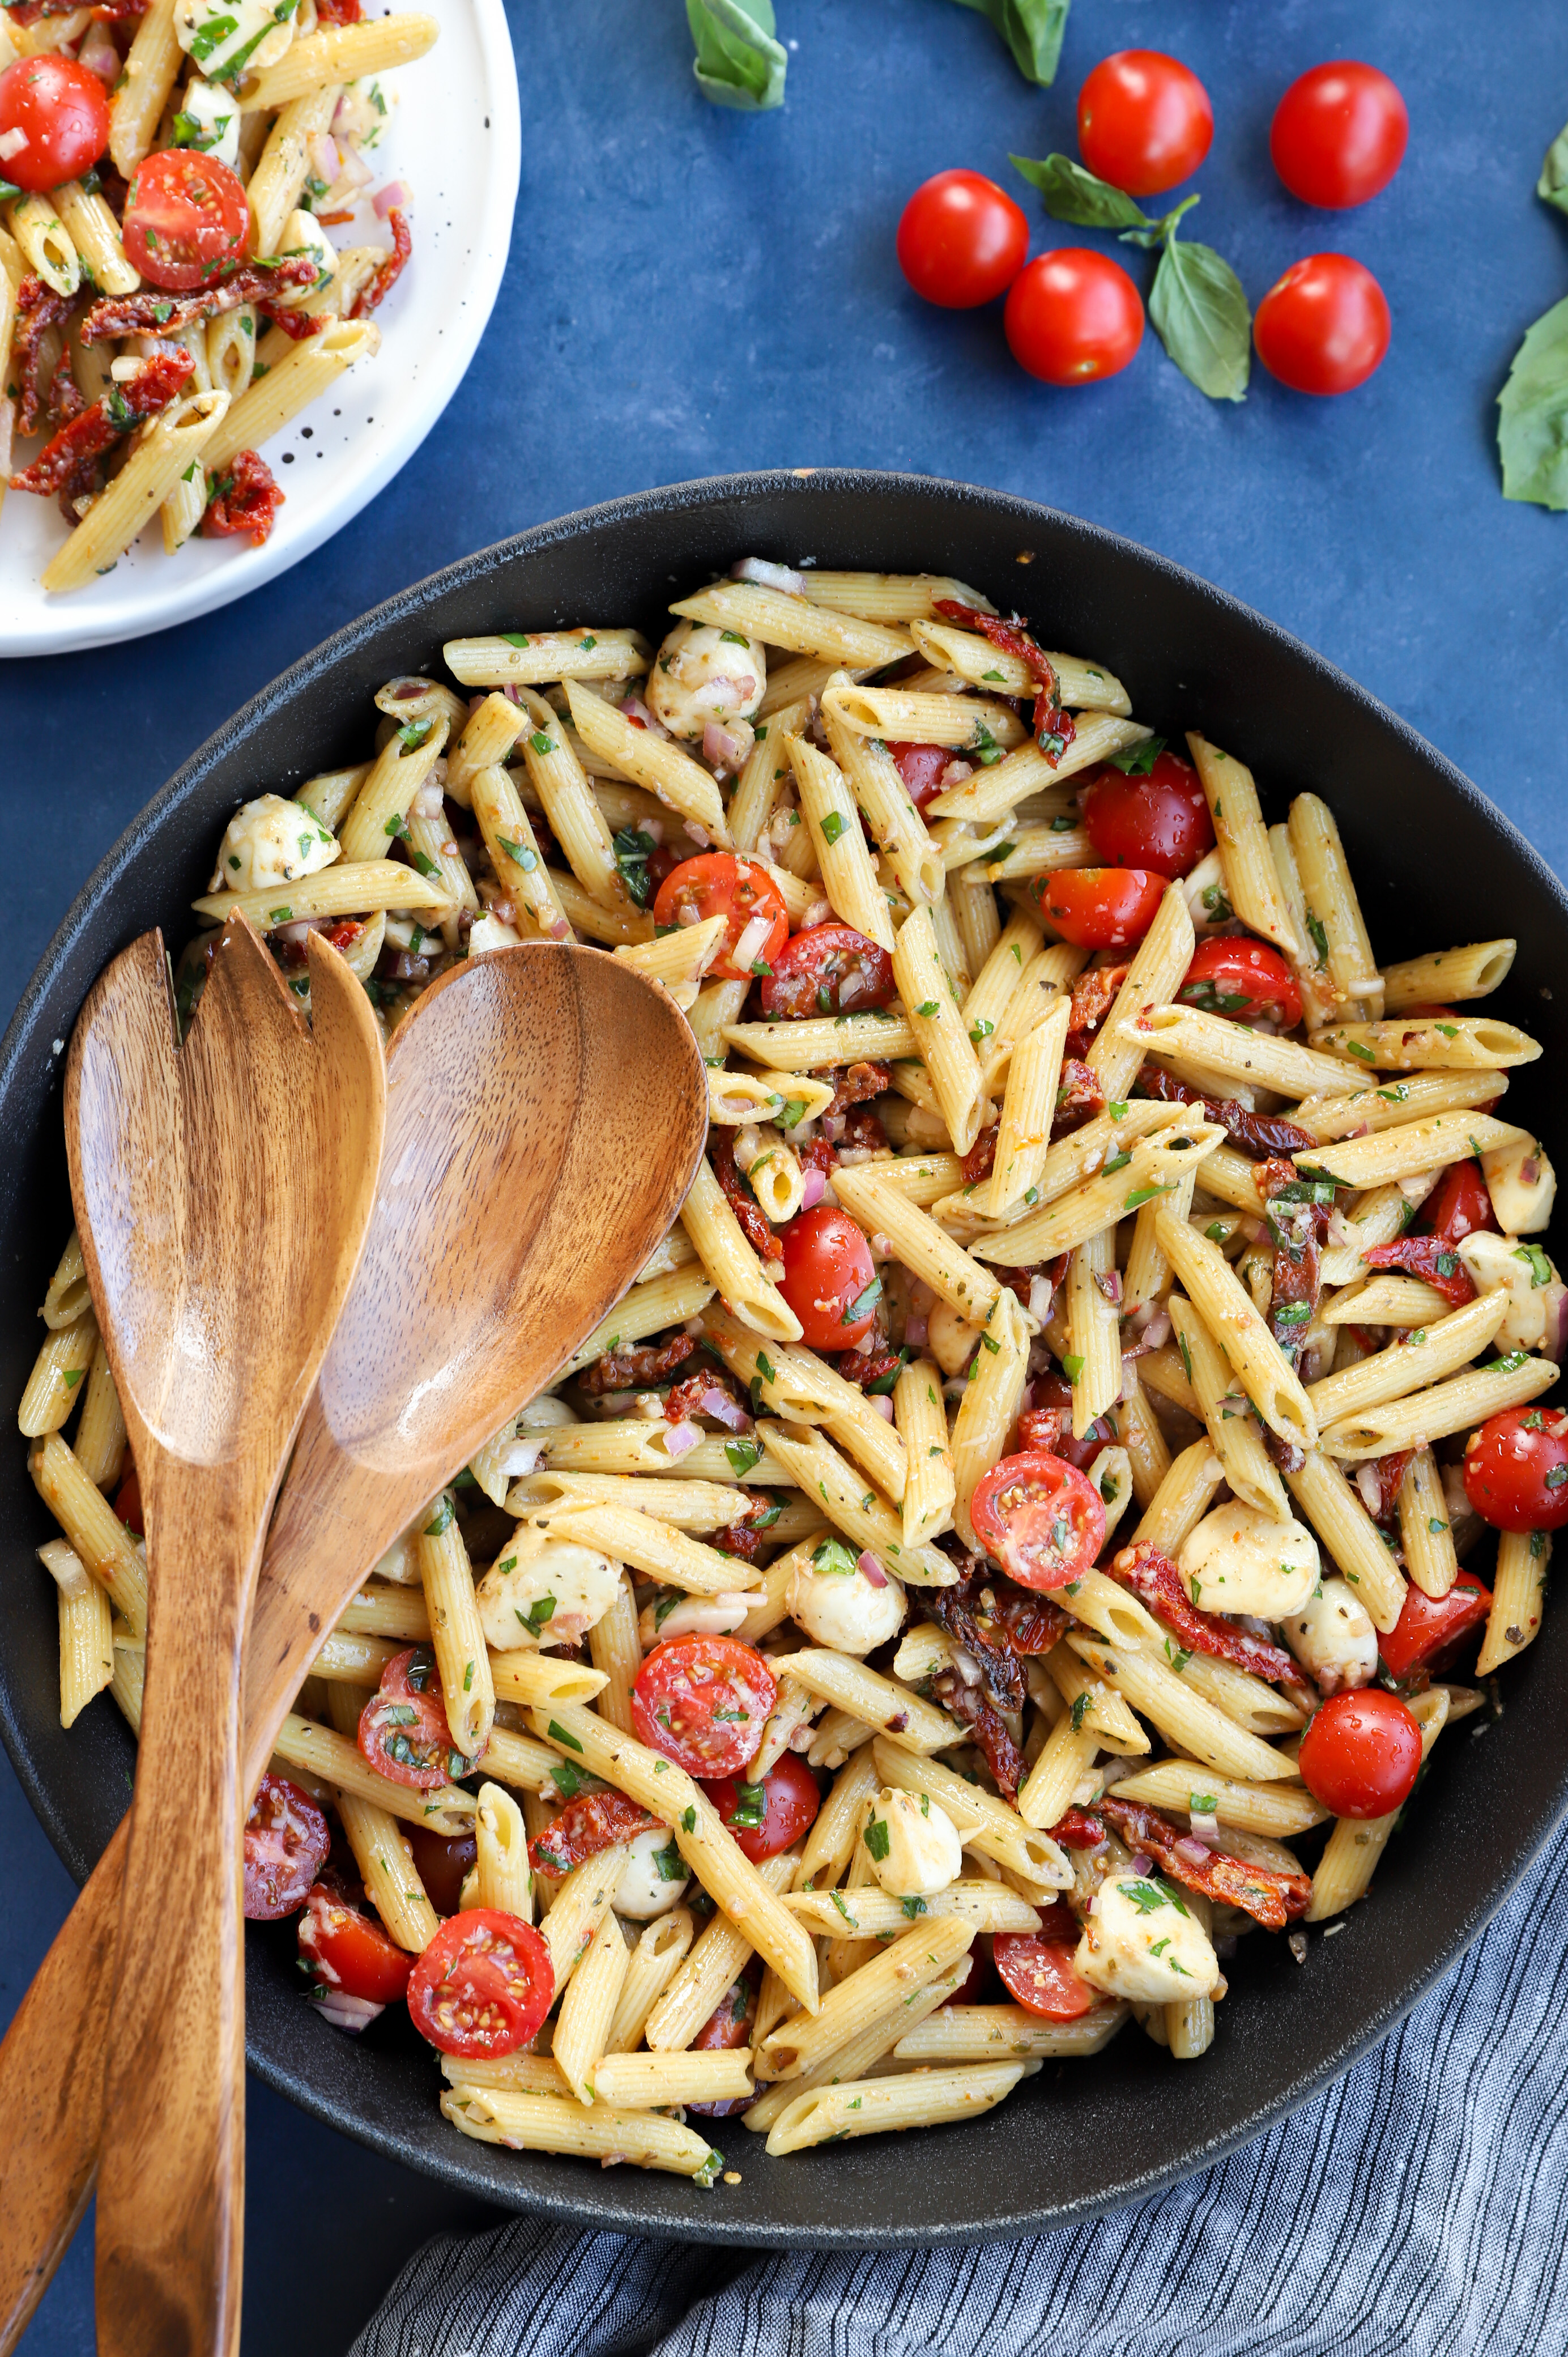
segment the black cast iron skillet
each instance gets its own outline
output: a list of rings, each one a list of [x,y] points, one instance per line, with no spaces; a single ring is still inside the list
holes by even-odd
[[[1128,684],[1136,715],[1167,735],[1195,726],[1254,768],[1271,820],[1303,789],[1324,794],[1337,815],[1375,946],[1382,960],[1495,935],[1517,935],[1520,956],[1495,1009],[1542,1039],[1545,1057],[1515,1079],[1509,1114],[1537,1125],[1559,1168],[1568,1166],[1568,1129],[1551,1075],[1568,1062],[1568,901],[1553,877],[1501,814],[1441,756],[1356,685],[1279,630],[1177,567],[1079,521],[1003,495],[906,476],[818,472],[737,477],[660,490],[542,526],[405,590],[295,665],[201,748],[122,837],[70,910],[0,1045],[0,1398],[18,1398],[38,1342],[36,1308],[70,1224],[58,1085],[64,1049],[88,986],[113,952],[155,922],[178,946],[227,816],[240,801],[364,755],[374,689],[393,675],[438,667],[444,640],[506,629],[637,621],[657,640],[668,602],[746,554],[843,567],[948,571],[1027,613],[1042,643],[1104,659]],[[489,2200],[616,2230],[755,2243],[856,2244],[992,2238],[1043,2228],[1132,2201],[1216,2159],[1324,2087],[1395,2025],[1493,1915],[1568,1805],[1568,1616],[1558,1612],[1502,1682],[1508,1708],[1478,1740],[1470,1721],[1438,1744],[1420,1800],[1380,1867],[1374,1896],[1298,1967],[1280,1938],[1242,1942],[1213,2049],[1200,2062],[1177,2065],[1131,2026],[1099,2060],[1047,2067],[1000,2109],[974,2122],[771,2161],[736,2121],[716,2131],[743,2182],[702,2193],[681,2179],[505,2151],[465,2140],[438,2115],[436,2062],[398,2011],[357,2042],[332,2030],[300,1998],[290,1927],[252,1927],[247,1977],[250,2062],[269,2084],[376,2149]],[[31,1549],[52,1532],[16,1442],[0,1453],[0,1730],[38,1814],[72,1873],[84,1879],[126,1803],[134,1746],[107,1695],[66,1736],[59,1727],[56,1607]]]

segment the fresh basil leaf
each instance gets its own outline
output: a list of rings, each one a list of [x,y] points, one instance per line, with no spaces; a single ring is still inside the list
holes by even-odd
[[[1065,155],[1054,152],[1039,162],[1012,154],[1009,160],[1044,197],[1047,210],[1053,218],[1074,225],[1111,230],[1148,229],[1154,226],[1131,197],[1093,175]]]
[[[762,112],[783,104],[788,52],[774,37],[775,20],[771,0],[687,0],[688,21],[696,50],[693,71],[700,91],[714,103],[738,109]]]
[[[1022,75],[1038,86],[1049,86],[1055,79],[1071,0],[958,0],[983,16],[1005,42]]]
[[[1106,757],[1111,764],[1125,775],[1136,777],[1149,775],[1161,753],[1166,748],[1167,740],[1157,736],[1152,736],[1131,748]]]
[[[1502,463],[1504,497],[1536,503],[1554,511],[1568,508],[1568,300],[1565,296],[1530,328],[1517,354],[1499,400],[1498,447]]]
[[[1536,193],[1544,201],[1568,213],[1568,127],[1565,127],[1548,150],[1536,188]]]
[[[1181,241],[1173,231],[1165,242],[1148,301],[1148,316],[1173,362],[1207,397],[1239,402],[1245,398],[1250,369],[1251,318],[1245,294],[1235,272],[1214,250],[1204,244]]]

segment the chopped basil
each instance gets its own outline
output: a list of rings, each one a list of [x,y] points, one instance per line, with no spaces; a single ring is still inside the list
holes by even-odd
[[[886,1821],[874,1815],[868,1821],[864,1836],[866,1848],[870,1856],[878,1862],[886,1861],[888,1856],[890,1844],[889,1827]]]

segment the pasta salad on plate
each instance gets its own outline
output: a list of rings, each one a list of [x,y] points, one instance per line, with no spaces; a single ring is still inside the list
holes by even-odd
[[[248,914],[307,1006],[306,936],[324,931],[361,978],[387,1033],[452,961],[577,939],[637,966],[682,1007],[709,1067],[709,1149],[679,1219],[610,1317],[394,1544],[320,1648],[251,1811],[245,1911],[294,1922],[309,1997],[347,2032],[399,2005],[440,2056],[442,2113],[465,2136],[723,2181],[731,2115],[774,2155],[986,2111],[1051,2059],[1087,2060],[1127,2034],[1193,2061],[1216,2040],[1242,1937],[1333,1935],[1364,1896],[1439,1737],[1495,1704],[1492,1676],[1539,1633],[1553,1531],[1568,1519],[1568,1414],[1552,1405],[1568,1294],[1545,1244],[1555,1173],[1508,1093],[1538,1043],[1477,1006],[1507,982],[1515,944],[1500,939],[1378,963],[1331,809],[1306,791],[1270,827],[1243,759],[1197,734],[1162,740],[1097,659],[1050,651],[962,581],[742,563],[675,605],[661,645],[624,625],[521,626],[445,645],[445,674],[389,680],[363,760],[247,802],[230,822],[173,984],[188,1022],[226,917]],[[73,1237],[45,1297],[46,1340],[19,1411],[34,1481],[61,1529],[39,1554],[59,1589],[62,1723],[106,1687],[136,1726],[146,1612],[136,1477]]]

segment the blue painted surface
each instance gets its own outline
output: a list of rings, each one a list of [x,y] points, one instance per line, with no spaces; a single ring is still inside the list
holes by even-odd
[[[1030,90],[982,19],[940,0],[778,0],[781,35],[793,42],[787,109],[761,119],[718,112],[695,95],[681,7],[517,0],[511,12],[524,102],[523,188],[507,285],[483,346],[442,427],[373,508],[312,559],[254,597],[172,637],[0,671],[0,769],[11,833],[0,1001],[12,1004],[75,889],[138,807],[211,728],[287,663],[369,605],[474,547],[578,506],[650,484],[764,465],[884,465],[1012,489],[1107,524],[1193,567],[1319,647],[1415,724],[1498,800],[1560,871],[1568,871],[1568,802],[1558,788],[1568,729],[1563,593],[1568,521],[1501,500],[1492,435],[1495,398],[1525,327],[1568,289],[1568,224],[1530,195],[1543,150],[1568,115],[1568,16],[1541,8],[1336,0],[1077,0],[1058,89]],[[1366,389],[1340,402],[1310,403],[1257,375],[1244,406],[1209,405],[1170,367],[1152,336],[1124,376],[1094,393],[1053,393],[1025,379],[1007,356],[998,314],[943,315],[916,302],[895,270],[892,234],[903,199],[929,172],[967,164],[1011,183],[1036,225],[1033,249],[1098,239],[1048,224],[1005,156],[1074,148],[1072,97],[1099,56],[1137,43],[1171,48],[1202,75],[1214,98],[1218,134],[1191,229],[1231,259],[1254,302],[1300,254],[1332,247],[1361,258],[1383,282],[1395,321],[1390,359]],[[247,2347],[338,2351],[422,2234],[457,2214],[451,2201],[252,2088]],[[1279,188],[1266,154],[1272,107],[1297,71],[1344,54],[1369,58],[1399,81],[1412,116],[1410,156],[1385,195],[1351,215],[1311,214]],[[0,2019],[7,2018],[70,1899],[70,1886],[0,1759],[0,1846],[9,1900],[0,1928]],[[91,2244],[81,2239],[23,2346],[30,2352],[90,2350]]]

